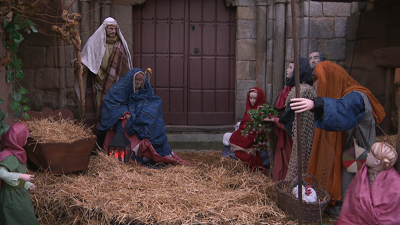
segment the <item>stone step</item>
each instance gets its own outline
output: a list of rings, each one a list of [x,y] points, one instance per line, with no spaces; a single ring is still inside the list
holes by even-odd
[[[223,135],[228,132],[234,132],[234,125],[208,126],[184,126],[170,125],[166,125],[168,141],[171,146],[173,150],[202,150],[206,149],[211,150],[222,150],[224,146],[222,142]]]

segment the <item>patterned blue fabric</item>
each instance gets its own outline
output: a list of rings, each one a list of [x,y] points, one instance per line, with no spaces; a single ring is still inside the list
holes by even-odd
[[[150,141],[156,151],[161,156],[169,155],[172,151],[167,139],[165,124],[163,119],[162,104],[162,99],[153,93],[151,86],[146,76],[145,81],[144,88],[135,93],[133,88],[135,74],[139,72],[144,72],[142,69],[134,68],[124,75],[119,81],[114,84],[107,94],[104,101],[102,109],[102,117],[100,131],[109,129],[117,124],[118,120],[125,112],[129,111],[132,115],[125,125],[126,132],[130,135],[137,135],[140,140],[147,139]]]

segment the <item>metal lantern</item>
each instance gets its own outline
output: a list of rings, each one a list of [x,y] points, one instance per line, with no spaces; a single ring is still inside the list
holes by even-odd
[[[117,131],[114,137],[109,144],[108,149],[108,153],[113,156],[114,156],[114,158],[124,163],[128,162],[130,160],[132,151],[131,150],[131,144],[129,140],[126,136],[123,130],[118,130],[120,131]]]

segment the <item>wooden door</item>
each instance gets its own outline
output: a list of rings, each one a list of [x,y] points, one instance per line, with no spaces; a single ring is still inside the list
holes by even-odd
[[[133,66],[145,69],[149,67],[153,69],[153,75],[151,82],[155,93],[162,98],[165,124],[175,125],[221,125],[234,123],[235,97],[235,43],[236,33],[235,8],[225,6],[225,0],[147,0],[143,5],[133,7]]]

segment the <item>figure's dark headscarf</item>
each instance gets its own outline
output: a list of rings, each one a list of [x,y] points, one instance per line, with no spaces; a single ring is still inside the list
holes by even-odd
[[[312,77],[313,75],[313,71],[312,71],[308,61],[305,59],[301,57],[299,57],[299,65],[300,83],[304,83],[308,84],[312,86],[313,85],[313,81]],[[293,124],[295,114],[293,110],[291,110],[290,103],[289,101],[284,111],[279,120],[279,122],[284,124],[286,132],[290,135],[292,135],[292,122]],[[275,106],[281,104],[285,104],[288,95],[290,91],[290,90],[286,92],[288,93],[282,93],[285,91],[282,91],[276,102]],[[286,86],[287,86],[284,90],[288,87],[290,87],[290,89],[295,86],[295,71],[294,69],[293,74],[290,78],[286,78]],[[284,94],[286,95],[284,96],[280,96]]]
[[[117,124],[119,118],[126,112],[130,112],[132,116],[127,122],[124,127],[126,131],[129,135],[137,135],[140,140],[147,139],[149,140],[158,154],[162,156],[170,154],[172,150],[167,140],[166,129],[165,124],[163,119],[162,104],[161,98],[154,94],[147,77],[145,75],[144,88],[135,93],[134,90],[134,78],[136,74],[141,73],[145,74],[143,70],[136,68],[134,68],[124,75],[119,81],[115,83],[107,94],[104,101],[102,111],[103,113],[101,122],[100,131],[105,131]]]

